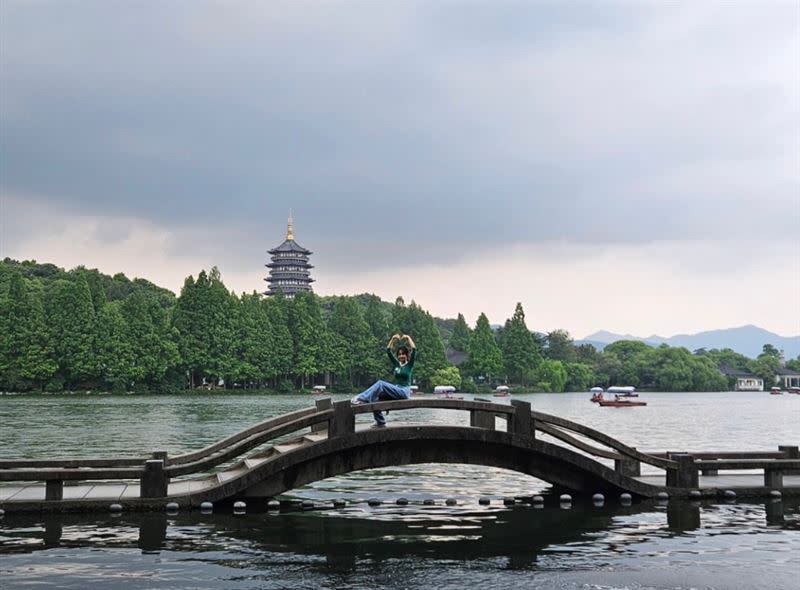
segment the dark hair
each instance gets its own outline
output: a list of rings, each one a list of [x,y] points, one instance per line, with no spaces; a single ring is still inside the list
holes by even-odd
[[[398,355],[401,351],[404,352],[406,356],[409,356],[409,349],[405,346],[402,346],[398,347],[396,352]]]

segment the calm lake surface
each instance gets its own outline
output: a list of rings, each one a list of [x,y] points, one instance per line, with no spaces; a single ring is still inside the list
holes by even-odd
[[[581,501],[564,510],[550,497],[542,510],[526,505],[503,508],[501,497],[549,492],[547,483],[509,471],[471,466],[431,464],[364,471],[326,480],[293,491],[286,497],[324,502],[340,497],[348,502],[347,508],[298,512],[233,514],[220,510],[211,515],[183,512],[175,516],[156,514],[29,516],[7,515],[0,520],[0,588],[217,588],[245,589],[278,588],[545,588],[595,590],[796,588],[800,569],[800,504],[797,500],[684,503],[638,503],[626,508],[610,498],[602,509]],[[314,397],[213,394],[175,396],[37,395],[0,395],[0,454],[5,458],[140,456],[159,449],[174,454],[197,449],[266,418],[311,405]],[[600,408],[588,401],[588,393],[519,395],[538,410],[582,422],[643,450],[777,450],[778,444],[800,444],[800,396],[759,393],[642,393],[647,408]],[[390,421],[466,424],[467,414],[444,410],[391,412]],[[383,499],[382,507],[368,508],[366,498]],[[495,498],[490,507],[478,506],[479,496]],[[408,507],[393,505],[400,495],[413,501]],[[445,507],[445,498],[457,498],[459,506]],[[431,498],[437,505],[423,507],[422,500]]]

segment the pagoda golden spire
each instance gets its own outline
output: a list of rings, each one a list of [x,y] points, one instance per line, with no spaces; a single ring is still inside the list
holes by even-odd
[[[290,209],[288,221],[287,236],[286,240],[294,240],[293,227],[293,219],[291,210]]]

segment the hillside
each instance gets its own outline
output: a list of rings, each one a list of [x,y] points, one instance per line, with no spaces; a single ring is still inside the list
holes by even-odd
[[[696,334],[682,334],[666,337],[655,335],[647,337],[641,337],[628,334],[623,335],[605,331],[598,331],[575,343],[588,343],[604,345],[620,340],[637,340],[655,346],[665,343],[671,346],[684,347],[692,351],[700,348],[713,349],[729,348],[750,358],[755,358],[761,353],[764,344],[771,344],[784,352],[784,356],[787,360],[800,357],[800,336],[785,337],[752,325],[701,332]]]

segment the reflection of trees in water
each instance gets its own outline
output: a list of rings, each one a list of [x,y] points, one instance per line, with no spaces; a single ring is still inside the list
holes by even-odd
[[[503,558],[510,569],[522,569],[533,566],[544,551],[551,552],[566,544],[580,544],[605,531],[614,531],[609,541],[615,552],[653,536],[665,537],[697,530],[701,524],[700,503],[670,502],[667,508],[648,505],[596,508],[580,504],[567,511],[550,506],[543,509],[521,506],[509,510],[464,512],[457,515],[398,511],[377,511],[374,518],[329,513],[301,512],[276,515],[251,513],[247,515],[183,513],[173,517],[162,513],[130,514],[93,520],[87,515],[8,515],[0,524],[0,553],[29,552],[52,547],[136,547],[147,552],[166,550],[180,552],[254,551],[274,554],[297,554],[324,558],[325,567],[346,570],[352,567],[356,559],[400,559],[413,556],[456,561]],[[755,519],[766,518],[766,524],[797,531],[798,500],[755,505],[732,505],[752,528]],[[626,535],[617,520],[621,517],[630,522],[639,515],[642,520],[651,520],[655,512],[666,512],[667,526],[657,525],[647,534],[639,526],[637,534]],[[727,516],[721,515],[722,506],[706,504],[704,510],[709,520],[724,527]]]

